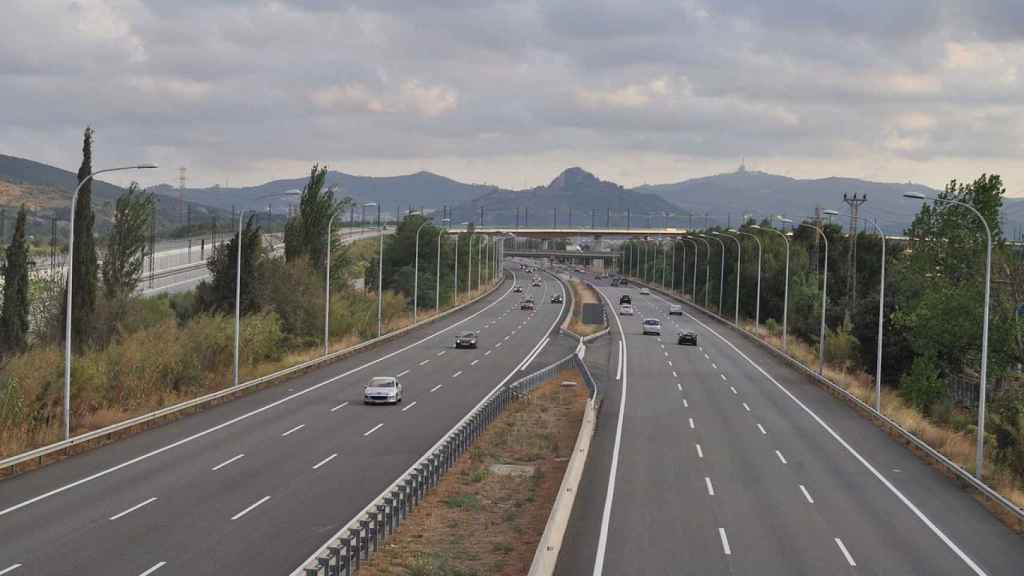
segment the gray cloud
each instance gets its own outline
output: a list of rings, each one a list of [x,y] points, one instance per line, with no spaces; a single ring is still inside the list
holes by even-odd
[[[429,169],[457,178],[515,186],[547,182],[558,167],[580,164],[628,184],[674,180],[722,170],[744,157],[763,169],[799,176],[849,175],[933,184],[986,171],[1004,173],[1012,192],[1024,192],[1024,170],[1018,164],[1024,133],[1024,7],[1015,2],[934,0],[888,1],[699,0],[502,2],[497,0],[379,1],[281,0],[256,3],[233,0],[13,0],[0,23],[1,151],[74,168],[78,161],[78,134],[87,122],[98,128],[98,159],[103,162],[150,160],[164,165],[152,180],[172,181],[178,166],[187,166],[195,184],[248,183],[301,174],[313,160],[355,173],[392,173]]]

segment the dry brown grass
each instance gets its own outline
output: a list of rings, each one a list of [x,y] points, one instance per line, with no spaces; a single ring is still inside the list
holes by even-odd
[[[882,387],[880,403],[882,414],[891,419],[965,470],[973,474],[976,468],[976,435],[952,429],[931,420],[906,402],[895,390]],[[828,379],[842,387],[863,402],[871,406],[875,405],[875,389],[873,376],[860,370],[849,370],[826,363],[824,373]],[[1024,479],[1018,478],[1010,471],[994,463],[994,459],[987,454],[983,477],[995,490],[1019,507],[1024,507]],[[816,369],[818,360],[817,350],[790,335],[787,340],[788,354],[809,368]],[[781,350],[782,343],[780,334],[769,334],[763,327],[757,335],[772,346]],[[1019,531],[1021,527],[1002,514],[997,514]],[[743,326],[749,332],[753,332],[754,324],[748,323]],[[1000,512],[993,508],[993,512]]]
[[[526,574],[543,531],[582,421],[587,394],[578,373],[574,370],[564,372],[535,390],[527,400],[516,403],[496,420],[400,528],[382,551],[364,565],[361,572],[373,576],[427,576],[484,575],[509,576]],[[533,478],[500,476],[489,473],[489,465],[496,464],[527,464],[537,467]],[[558,384],[564,380],[574,380],[580,384],[573,388],[563,388]]]
[[[604,325],[586,324],[582,322],[582,306],[586,303],[601,303],[600,298],[596,292],[586,284],[575,279],[570,279],[569,284],[573,292],[574,300],[572,313],[572,317],[568,329],[579,336],[588,336],[596,333],[604,329]]]

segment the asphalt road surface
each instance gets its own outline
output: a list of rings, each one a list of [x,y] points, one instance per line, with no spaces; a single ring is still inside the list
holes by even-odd
[[[683,316],[668,316],[668,302],[659,295],[640,296],[635,287],[610,288],[605,281],[599,290],[615,303],[622,293],[631,293],[637,316],[615,316],[610,347],[624,352],[611,368],[593,447],[558,563],[558,575],[683,574],[831,575],[838,574],[937,575],[955,574],[1024,575],[1024,542],[957,486],[855,412],[769,352],[736,333],[732,328],[687,305]],[[665,328],[662,337],[640,334],[644,317],[660,318]],[[677,346],[675,337],[680,328],[697,332],[699,347]]]
[[[510,280],[485,301],[382,346],[316,370],[295,379],[124,440],[0,483],[0,575],[158,575],[289,574],[393,481],[503,380],[523,376],[532,359],[549,351],[541,348],[564,313],[565,305],[549,304],[550,294],[565,288],[548,275],[542,287],[530,289],[539,302],[536,312],[521,311]],[[361,403],[363,384],[376,375],[398,375],[404,387],[403,403],[395,406],[366,406]],[[461,330],[480,330],[478,350],[454,350],[453,336]]]

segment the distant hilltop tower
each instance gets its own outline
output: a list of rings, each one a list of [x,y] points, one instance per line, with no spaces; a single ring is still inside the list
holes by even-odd
[[[737,173],[742,174],[747,172],[747,169],[745,165],[745,158],[743,158],[737,170]]]

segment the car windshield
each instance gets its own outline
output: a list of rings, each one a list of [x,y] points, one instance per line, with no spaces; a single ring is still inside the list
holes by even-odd
[[[649,325],[659,325],[660,321],[656,319],[648,319],[644,321],[644,324]]]
[[[475,333],[471,332],[467,332],[463,334],[462,333],[461,337],[466,338],[473,338],[475,335]]]
[[[391,388],[395,387],[396,383],[394,379],[390,377],[374,377],[371,381],[369,385],[370,387],[379,388]]]

